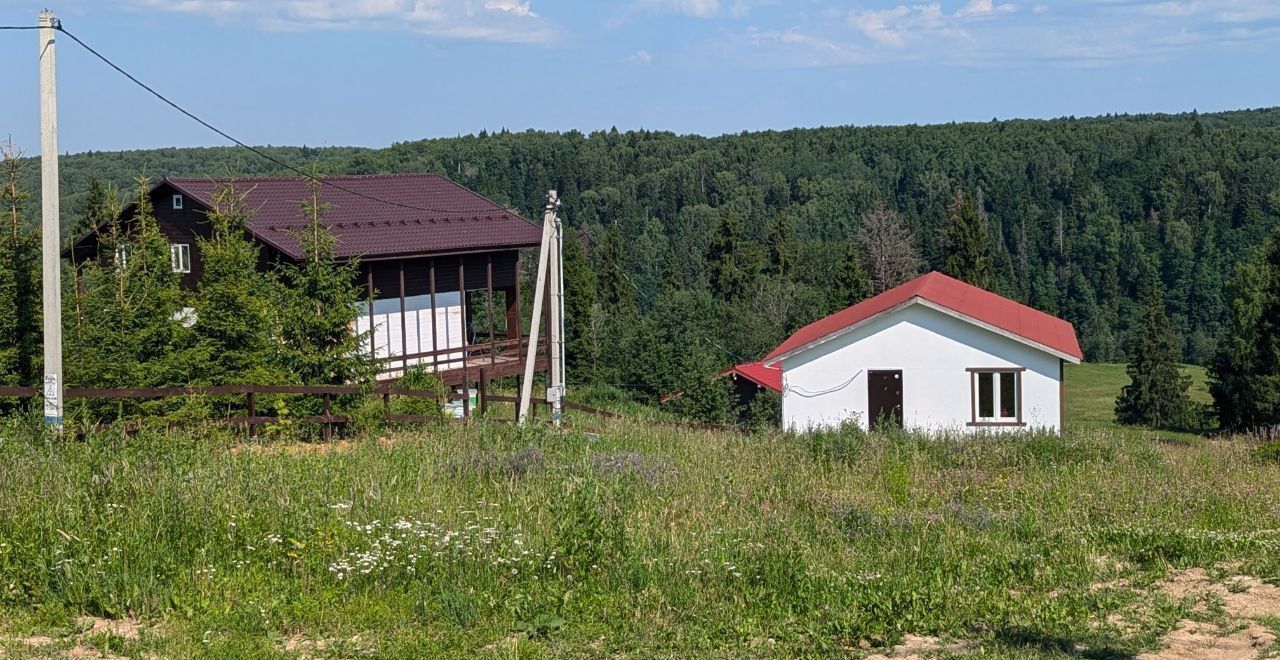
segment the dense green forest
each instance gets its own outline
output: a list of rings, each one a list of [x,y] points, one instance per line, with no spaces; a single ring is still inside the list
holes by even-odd
[[[1088,360],[1125,360],[1129,334],[1140,318],[1139,287],[1153,278],[1162,284],[1167,315],[1184,361],[1209,364],[1231,316],[1223,289],[1280,223],[1280,108],[1211,114],[1154,115],[892,127],[842,127],[753,132],[711,138],[646,131],[492,133],[400,143],[385,149],[267,147],[276,158],[321,174],[437,171],[535,219],[548,189],[558,189],[577,243],[570,246],[571,333],[576,378],[621,386],[653,397],[737,360],[756,359],[797,327],[902,278],[880,274],[866,261],[869,244],[897,240],[901,269],[945,269],[965,241],[979,240],[985,280],[998,292],[1075,322]],[[281,172],[275,165],[236,147],[75,154],[62,159],[68,230],[73,228],[92,177],[127,186],[136,176],[254,176]],[[23,172],[32,191],[37,168],[33,162]],[[965,218],[965,238],[954,237],[956,218]]]

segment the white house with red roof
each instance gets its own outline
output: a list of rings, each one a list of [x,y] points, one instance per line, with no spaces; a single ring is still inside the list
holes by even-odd
[[[1006,431],[1032,429],[1059,431],[1063,425],[1064,400],[1063,365],[1082,361],[1082,354],[1071,323],[934,271],[803,327],[757,364],[746,365],[760,381],[781,382],[783,428],[802,431],[854,422],[867,429],[889,421],[904,428],[936,432]]]

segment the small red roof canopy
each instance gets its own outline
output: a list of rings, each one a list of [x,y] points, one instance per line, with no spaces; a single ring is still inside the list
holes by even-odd
[[[780,368],[776,366],[766,367],[763,362],[759,361],[732,367],[729,372],[753,382],[758,385],[778,392],[782,392],[782,373]]]
[[[775,364],[781,358],[809,345],[857,325],[875,316],[913,302],[926,302],[954,313],[964,318],[1048,351],[1079,361],[1083,356],[1072,325],[1066,321],[935,271],[926,274],[803,327],[765,357],[762,364]]]

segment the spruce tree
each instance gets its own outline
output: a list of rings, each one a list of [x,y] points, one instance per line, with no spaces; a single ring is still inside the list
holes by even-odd
[[[22,166],[22,155],[10,141],[0,147],[3,171],[0,183],[0,208],[4,216],[0,238],[0,310],[5,310],[0,316],[0,384],[33,386],[38,379],[42,341],[41,326],[40,284],[38,275],[40,252],[39,238],[33,228],[24,220],[22,207],[28,196],[19,186]]]
[[[591,268],[576,231],[567,228],[564,237],[564,265],[566,354],[568,377],[577,382],[588,382],[593,381],[598,357],[595,353],[595,344],[592,340],[592,315],[596,297],[596,275]]]
[[[1229,290],[1231,302],[1231,322],[1229,334],[1222,342],[1210,372],[1212,380],[1210,386],[1219,423],[1224,429],[1243,430],[1280,424],[1280,229],[1269,239],[1255,261],[1240,266]]]
[[[180,275],[173,271],[168,240],[161,234],[150,201],[150,183],[145,177],[137,180],[134,210],[126,225],[116,212],[99,238],[104,259],[86,264],[82,281],[84,293],[74,292],[77,303],[65,312],[74,315],[66,340],[67,344],[66,383],[83,387],[156,387],[188,385],[200,377],[207,354],[196,347],[193,333],[182,320],[184,295],[180,288]],[[119,400],[114,404],[98,403],[90,407],[95,414],[122,417],[141,411],[158,412],[173,409],[175,401],[155,401],[139,404]]]
[[[946,230],[945,241],[946,255],[943,262],[943,270],[946,274],[978,287],[989,289],[993,286],[993,275],[991,238],[987,222],[972,198],[964,190],[957,190],[948,208],[950,220]]]
[[[259,270],[260,247],[247,236],[245,227],[252,213],[244,207],[244,195],[229,184],[216,191],[208,218],[211,229],[209,238],[196,238],[203,270],[193,302],[196,318],[193,330],[210,355],[206,380],[213,384],[279,384],[287,380],[273,360],[277,323],[275,303],[282,299],[278,281]]]
[[[790,277],[794,269],[797,252],[797,247],[789,215],[784,212],[780,212],[775,216],[770,228],[768,239],[768,273],[773,276]]]
[[[1142,297],[1143,311],[1138,325],[1134,328],[1130,339],[1128,373],[1131,383],[1123,388],[1115,406],[1116,420],[1123,424],[1142,425],[1157,428],[1183,427],[1190,422],[1191,402],[1187,394],[1192,378],[1181,373],[1179,366],[1180,352],[1176,345],[1165,310],[1160,284],[1151,278],[1145,286]]]
[[[1225,291],[1229,309],[1227,333],[1220,341],[1209,371],[1210,380],[1209,387],[1219,427],[1230,430],[1243,430],[1258,426],[1264,418],[1259,398],[1254,391],[1258,383],[1256,376],[1258,364],[1258,334],[1268,276],[1260,258],[1237,265],[1234,277],[1228,281]]]
[[[625,255],[622,237],[617,224],[611,224],[605,231],[600,246],[598,288],[599,299],[604,308],[610,311],[629,311],[634,308],[635,290],[626,274]]]
[[[294,234],[304,252],[301,261],[281,266],[280,275],[287,288],[281,313],[281,338],[276,365],[304,385],[335,385],[367,382],[375,376],[375,369],[368,351],[367,337],[352,331],[361,312],[362,290],[358,285],[359,266],[356,258],[342,263],[335,258],[337,241],[323,218],[330,205],[320,201],[319,182],[312,179],[308,197],[300,202],[300,212],[307,225]]]
[[[1262,266],[1265,277],[1261,308],[1256,335],[1256,366],[1254,395],[1258,409],[1257,425],[1280,425],[1280,229],[1266,243],[1262,256]]]
[[[861,265],[862,258],[854,241],[847,241],[836,271],[832,289],[833,295],[831,308],[842,309],[853,305],[871,296],[872,292],[872,286],[870,278]]]
[[[740,245],[742,226],[734,213],[727,211],[721,215],[721,221],[708,249],[707,258],[710,271],[710,282],[712,290],[721,300],[732,301],[740,299],[748,288],[748,275],[741,262]]]

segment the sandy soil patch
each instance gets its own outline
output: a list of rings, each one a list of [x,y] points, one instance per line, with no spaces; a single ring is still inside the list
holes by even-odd
[[[1139,660],[1199,660],[1205,658],[1215,658],[1219,660],[1252,660],[1259,657],[1275,642],[1276,636],[1269,631],[1250,621],[1244,628],[1229,633],[1218,625],[1185,620],[1180,622],[1177,628],[1163,638],[1163,649],[1138,656]]]
[[[1159,584],[1159,588],[1172,599],[1196,598],[1196,611],[1207,611],[1206,601],[1221,601],[1226,620],[1223,624],[1184,620],[1171,632],[1163,638],[1161,650],[1140,656],[1143,660],[1177,660],[1212,657],[1227,660],[1240,660],[1257,658],[1269,653],[1276,641],[1276,635],[1252,620],[1263,617],[1280,617],[1280,588],[1248,575],[1234,576],[1215,582],[1204,568],[1191,568],[1174,574]]]
[[[957,642],[947,643],[935,637],[907,634],[901,643],[882,654],[875,654],[868,656],[865,660],[923,660],[928,657],[943,653],[962,653],[972,650],[972,644],[967,642]]]
[[[1242,618],[1255,618],[1269,616],[1280,617],[1280,587],[1266,583],[1255,577],[1244,575],[1226,578],[1221,582],[1214,582],[1207,571],[1201,568],[1192,568],[1175,574],[1161,583],[1162,590],[1172,598],[1180,600],[1187,597],[1205,597],[1222,600],[1227,615]]]

